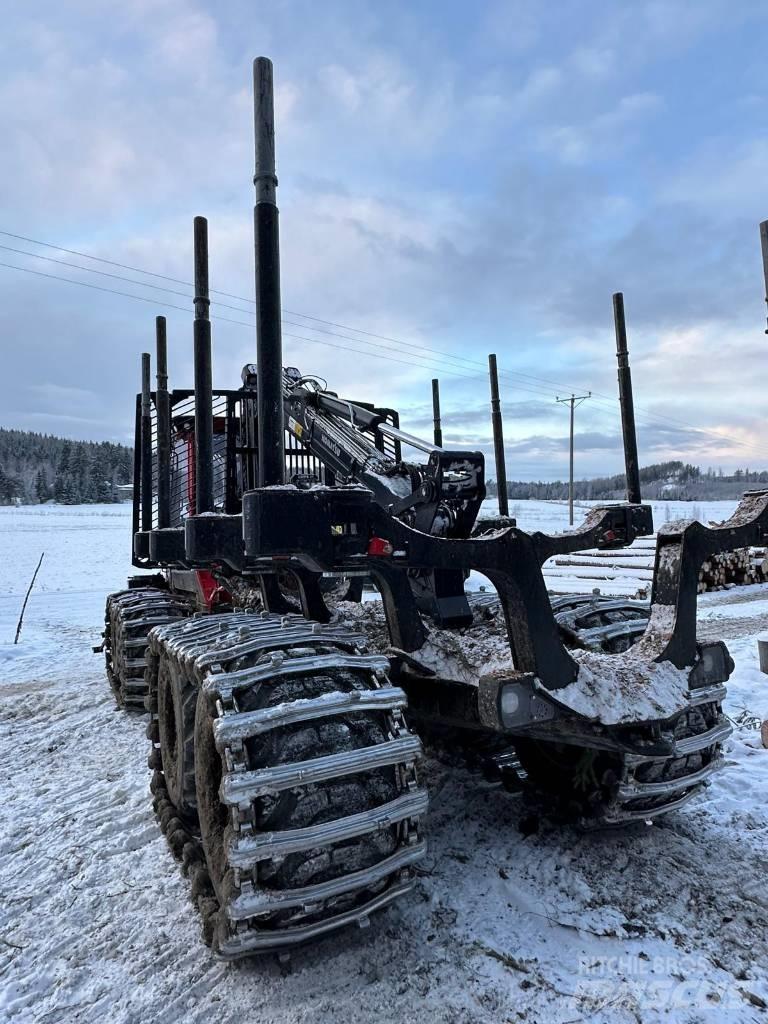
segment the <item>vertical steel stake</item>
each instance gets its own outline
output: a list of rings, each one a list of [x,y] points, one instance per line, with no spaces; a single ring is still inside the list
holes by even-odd
[[[489,364],[492,422],[496,470],[499,514],[503,516],[508,516],[508,500],[502,418],[500,404],[498,377],[496,355],[491,353],[488,358]]]
[[[278,209],[276,203],[276,190],[273,85],[272,63],[268,58],[258,57],[253,64],[254,86],[255,163],[254,183],[256,194],[254,213],[255,281],[257,341],[257,374],[259,487],[283,484],[285,475],[285,450],[283,408],[282,355]]]
[[[141,361],[142,371],[141,406],[141,485],[140,489],[141,509],[141,527],[143,531],[151,531],[153,524],[152,480],[152,447],[150,353],[142,353]]]
[[[641,498],[639,467],[631,374],[629,363],[623,293],[617,292],[613,296],[614,321],[617,350],[619,395],[621,411],[627,494],[627,502],[640,504]]]
[[[433,424],[434,432],[434,442],[435,446],[442,448],[443,443],[442,436],[440,406],[439,379],[432,379]]]
[[[211,326],[209,317],[208,235],[206,218],[199,216],[194,218],[194,252],[195,316],[193,328],[194,348],[195,426],[195,461],[196,505],[194,514],[214,511],[213,478],[213,413],[211,349]]]
[[[157,483],[158,505],[158,529],[170,527],[170,409],[168,387],[166,319],[159,315],[156,319],[156,343],[157,379],[156,390],[157,441]]]
[[[768,220],[762,222],[760,225],[761,247],[763,268],[765,285],[765,300],[768,305]],[[768,335],[768,329],[764,332]]]

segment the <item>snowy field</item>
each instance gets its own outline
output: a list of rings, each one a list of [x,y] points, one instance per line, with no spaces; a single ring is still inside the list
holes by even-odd
[[[768,586],[705,595],[699,602],[702,634],[727,637],[737,668],[729,685],[728,712],[735,723],[725,770],[716,777],[707,797],[651,826],[591,836],[545,824],[527,838],[518,830],[522,801],[462,770],[427,761],[423,770],[431,795],[428,860],[411,901],[386,910],[364,931],[346,931],[295,955],[288,974],[272,961],[217,964],[198,938],[198,918],[150,808],[144,719],[115,711],[99,657],[90,653],[101,629],[105,593],[123,586],[129,567],[129,506],[0,508],[0,1006],[0,1019],[28,1024],[144,1024],[173,1022],[303,1024],[318,1022],[552,1022],[740,1022],[768,1020],[768,751],[761,747],[757,724],[768,717],[768,678],[758,672],[755,634],[768,627]],[[567,506],[541,502],[513,502],[522,528],[560,530],[567,524]],[[11,645],[24,591],[41,551],[46,552],[17,649]],[[699,505],[700,516],[721,520],[734,503]],[[671,503],[670,518],[693,512],[688,503]],[[656,523],[667,518],[662,502]]]

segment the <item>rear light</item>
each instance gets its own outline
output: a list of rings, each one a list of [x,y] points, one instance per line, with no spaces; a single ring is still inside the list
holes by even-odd
[[[394,549],[392,543],[388,540],[378,537],[373,537],[369,542],[367,552],[368,556],[383,557],[387,557],[392,555]]]
[[[689,676],[689,686],[692,690],[726,682],[729,678],[734,669],[734,664],[727,647],[723,641],[717,641],[706,643],[702,642],[697,644],[697,661]]]

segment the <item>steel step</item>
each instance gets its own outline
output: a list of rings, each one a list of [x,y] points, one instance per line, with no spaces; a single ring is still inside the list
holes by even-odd
[[[271,730],[300,722],[347,713],[368,710],[383,711],[401,709],[408,703],[405,693],[398,687],[383,687],[377,690],[353,690],[347,693],[335,691],[310,699],[301,699],[249,712],[235,712],[226,714],[214,723],[214,736],[217,748],[221,751],[229,744],[260,735]]]
[[[621,808],[616,810],[607,812],[604,819],[607,823],[612,824],[630,821],[641,821],[650,820],[658,816],[677,809],[685,804],[705,788],[705,783],[700,783],[677,799],[662,804],[652,808],[642,809]]]
[[[633,781],[624,784],[619,787],[618,795],[621,800],[628,800],[651,796],[662,796],[699,783],[721,768],[724,759],[720,756],[715,758],[707,765],[692,773],[674,778],[652,782]]]
[[[669,752],[662,754],[626,754],[626,760],[627,764],[636,764],[653,761],[667,760],[671,758],[684,757],[690,754],[723,741],[729,737],[732,731],[732,726],[724,716],[720,715],[717,724],[704,732],[688,737],[674,741]]]
[[[393,854],[374,865],[330,880],[294,889],[278,890],[246,888],[247,883],[243,883],[241,893],[227,906],[227,915],[231,921],[245,920],[258,915],[298,907],[307,910],[315,904],[320,904],[332,898],[359,890],[363,890],[410,866],[425,856],[427,844],[423,841],[402,847]]]
[[[250,869],[259,861],[273,859],[293,853],[342,841],[372,832],[385,829],[407,818],[415,818],[427,812],[428,796],[425,788],[402,795],[375,808],[328,822],[297,829],[259,834],[244,835],[231,841],[228,853],[228,860],[234,867]]]
[[[367,903],[332,917],[308,924],[277,930],[264,930],[250,929],[237,933],[218,943],[217,954],[221,959],[230,960],[260,952],[269,952],[300,944],[354,923],[365,925],[372,914],[407,894],[413,888],[413,880],[409,879],[393,885]]]
[[[299,786],[304,786],[343,776],[372,770],[400,763],[413,761],[421,755],[422,745],[417,736],[409,735],[383,743],[351,751],[328,755],[299,762],[250,771],[244,771],[225,776],[221,783],[220,796],[223,803],[233,806],[249,802],[256,798]]]

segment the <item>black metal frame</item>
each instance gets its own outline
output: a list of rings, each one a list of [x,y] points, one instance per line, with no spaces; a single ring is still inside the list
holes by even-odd
[[[368,491],[358,487],[281,493],[266,488],[245,493],[243,501],[244,558],[239,570],[258,574],[296,566],[311,572],[369,572],[381,593],[393,646],[407,652],[417,651],[424,641],[424,627],[408,576],[415,570],[441,571],[462,574],[477,570],[488,578],[498,592],[506,620],[512,658],[517,670],[537,676],[548,689],[559,689],[577,678],[577,666],[562,644],[547,593],[541,567],[549,557],[591,547],[615,547],[630,543],[635,537],[653,532],[649,506],[614,505],[592,510],[579,532],[552,536],[510,528],[490,536],[475,538],[439,538],[407,525],[377,505]],[[372,538],[386,543],[371,545]]]
[[[249,492],[244,497],[245,570],[257,573],[297,564],[310,571],[360,571],[364,566],[381,592],[393,647],[415,653],[425,640],[423,626],[407,576],[414,569],[477,571],[485,575],[496,588],[504,613],[515,672],[535,678],[552,693],[577,679],[578,666],[562,643],[542,575],[542,565],[551,556],[591,548],[623,546],[652,531],[650,507],[626,504],[593,508],[578,531],[554,536],[511,528],[489,537],[466,539],[441,539],[409,527],[376,505],[367,491],[356,489],[291,494],[289,515],[285,496],[268,489]],[[768,536],[768,490],[747,493],[732,517],[720,527],[706,527],[696,522],[666,526],[659,531],[650,625],[646,635],[652,639],[653,661],[668,661],[680,669],[692,669],[700,659],[696,639],[696,605],[698,573],[702,563],[715,552],[765,543]],[[369,552],[371,537],[387,541],[386,554]],[[311,533],[297,532],[295,524],[311,521]],[[628,655],[612,655],[617,673]]]
[[[256,253],[258,364],[244,368],[242,390],[212,390],[206,229],[203,217],[195,220],[195,391],[161,391],[161,405],[168,400],[170,430],[174,429],[173,409],[194,398],[196,502],[191,514],[166,529],[154,514],[153,458],[167,446],[155,443],[151,413],[158,396],[148,390],[148,366],[144,367],[142,395],[137,397],[133,516],[135,566],[215,570],[224,576],[244,576],[260,587],[263,606],[272,612],[287,610],[276,575],[287,571],[295,577],[304,615],[324,622],[329,614],[318,585],[322,573],[370,575],[380,591],[393,647],[405,661],[425,643],[424,610],[441,626],[462,626],[471,620],[462,582],[471,570],[484,574],[496,588],[504,615],[514,672],[482,679],[473,697],[462,692],[454,706],[457,716],[500,729],[499,693],[510,680],[523,680],[551,697],[578,678],[578,664],[563,644],[545,586],[541,565],[551,556],[595,547],[620,547],[653,532],[651,508],[641,503],[623,301],[619,292],[614,299],[628,503],[593,508],[579,530],[558,535],[528,534],[503,517],[492,530],[472,532],[485,491],[483,455],[445,449],[401,433],[396,411],[344,400],[281,365],[278,223],[275,188],[271,69],[262,63],[256,80],[257,110],[255,241]],[[641,657],[689,670],[690,687],[727,679],[727,659],[710,671],[696,639],[696,598],[699,567],[713,552],[764,542],[768,536],[768,490],[747,494],[733,517],[719,528],[692,523],[662,527],[657,548],[650,625],[631,658]],[[213,458],[217,400],[224,403],[224,499],[220,510],[215,508]],[[413,444],[430,455],[426,465],[401,461],[401,442]],[[300,461],[296,485],[283,484],[290,460]],[[619,673],[631,655],[616,654],[610,660]]]
[[[173,441],[182,438],[181,426],[186,425],[190,439],[196,437],[195,422],[196,395],[194,389],[175,389],[171,392],[161,388],[148,393],[149,405],[148,425],[143,411],[141,394],[137,395],[133,488],[132,522],[134,535],[132,563],[137,568],[156,568],[184,563],[183,528],[187,515],[180,511],[181,500],[180,487],[188,485],[179,479],[189,470],[197,482],[197,457],[179,466],[179,454],[173,454]],[[240,420],[238,406],[253,399],[243,391],[211,390],[211,454],[215,433],[223,433],[225,437],[224,489],[223,514],[238,514],[241,508],[242,488],[240,482],[239,462],[246,450],[240,440]],[[174,461],[177,465],[175,487],[171,482],[171,466]],[[167,507],[161,484],[167,473]],[[215,424],[223,419],[223,431],[215,431]],[[155,544],[156,556],[151,556],[150,543]],[[218,405],[223,415],[213,413]]]

